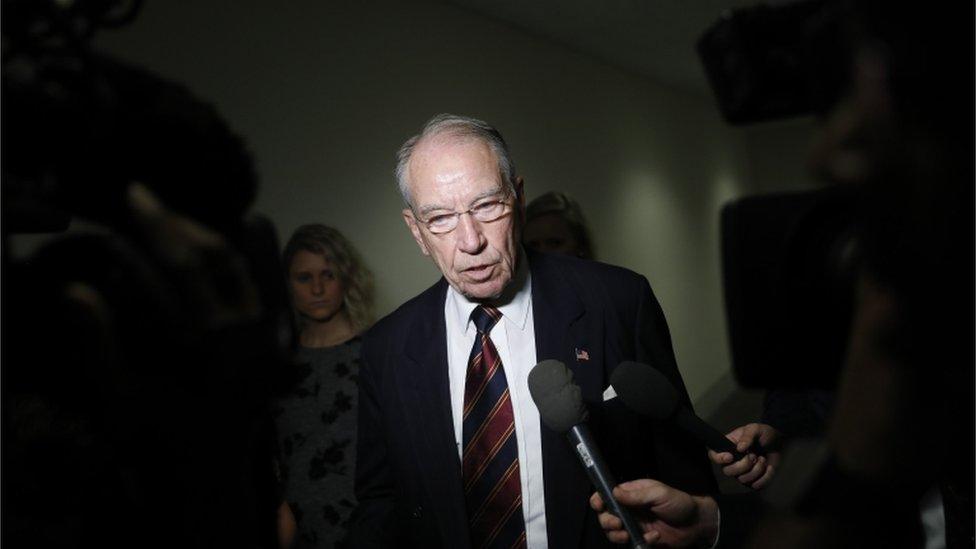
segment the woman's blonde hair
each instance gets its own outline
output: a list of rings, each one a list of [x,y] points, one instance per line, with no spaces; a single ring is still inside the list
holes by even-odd
[[[594,247],[591,240],[588,226],[578,202],[562,192],[552,191],[540,196],[530,202],[526,209],[526,224],[536,218],[549,214],[555,214],[564,220],[575,238],[577,245],[576,256],[591,260],[595,258]]]
[[[285,246],[283,254],[283,263],[286,273],[290,272],[292,261],[297,252],[302,250],[323,255],[333,265],[343,286],[343,303],[346,314],[354,330],[358,333],[369,327],[373,320],[374,291],[372,275],[353,246],[337,229],[320,224],[308,224],[298,227]]]

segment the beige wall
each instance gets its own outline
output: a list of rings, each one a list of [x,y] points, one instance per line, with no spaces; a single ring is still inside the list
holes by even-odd
[[[432,115],[444,111],[473,115],[497,125],[509,141],[518,170],[526,179],[528,199],[551,189],[565,190],[583,203],[592,226],[600,259],[638,270],[649,278],[669,318],[680,368],[695,400],[727,377],[729,365],[722,307],[718,253],[717,214],[722,201],[756,188],[774,188],[785,183],[775,160],[766,159],[763,147],[784,143],[782,134],[728,128],[720,121],[710,98],[668,89],[455,7],[437,4],[366,0],[353,2],[228,0],[220,1],[149,1],[133,26],[99,36],[100,47],[188,85],[195,93],[214,102],[233,127],[244,135],[256,158],[263,187],[255,208],[276,222],[283,240],[300,223],[323,222],[339,227],[358,246],[375,273],[379,294],[378,312],[383,315],[433,282],[437,273],[419,253],[403,225],[391,175],[394,151]],[[800,135],[788,127],[779,133]]]

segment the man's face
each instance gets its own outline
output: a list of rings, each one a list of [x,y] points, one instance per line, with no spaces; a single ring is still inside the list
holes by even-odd
[[[521,186],[519,181],[516,196],[512,196],[508,184],[502,180],[495,155],[489,146],[478,140],[454,141],[435,137],[418,145],[410,160],[408,175],[412,208],[403,210],[404,219],[422,252],[429,256],[454,289],[471,299],[490,299],[498,297],[514,276],[518,256],[518,227],[523,214]],[[433,234],[424,222],[435,216],[467,211],[493,200],[504,200],[509,207],[508,213],[493,221],[481,222],[469,214],[460,214],[455,229],[442,234]]]

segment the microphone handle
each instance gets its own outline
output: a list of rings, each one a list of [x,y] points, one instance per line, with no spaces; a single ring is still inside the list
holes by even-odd
[[[717,452],[730,452],[733,456],[733,462],[741,460],[750,452],[759,455],[765,455],[764,451],[758,443],[754,443],[746,453],[742,453],[737,450],[735,444],[716,429],[697,416],[687,406],[679,406],[673,418],[678,427],[686,432],[710,449]]]
[[[621,520],[630,538],[630,548],[635,549],[648,549],[643,540],[643,535],[639,527],[626,508],[620,505],[611,492],[616,483],[604,462],[598,448],[594,442],[585,423],[574,425],[567,433],[567,437],[581,461],[591,481],[598,491],[609,510]]]

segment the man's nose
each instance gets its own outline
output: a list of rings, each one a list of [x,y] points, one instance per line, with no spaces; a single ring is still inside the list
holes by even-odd
[[[469,213],[459,214],[457,229],[458,248],[462,251],[469,254],[475,254],[479,252],[484,244],[480,225]]]

